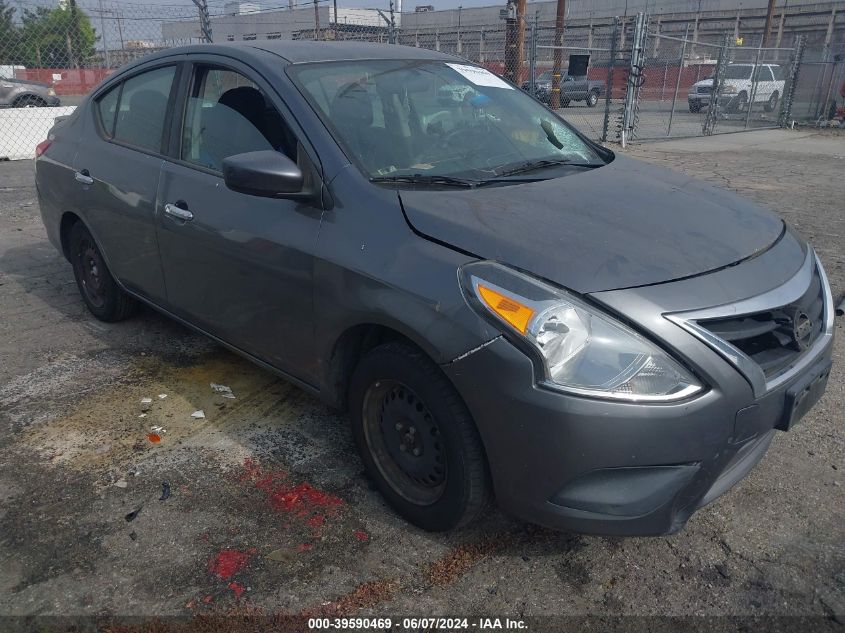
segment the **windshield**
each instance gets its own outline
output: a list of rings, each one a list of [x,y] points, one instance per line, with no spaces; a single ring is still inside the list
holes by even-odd
[[[725,79],[748,79],[751,75],[751,65],[728,65],[725,70]]]
[[[483,180],[500,175],[510,167],[542,161],[569,162],[581,164],[603,164],[599,156],[564,123],[532,98],[483,68],[455,63],[434,61],[373,60],[369,61],[318,63],[291,67],[291,75],[347,152],[371,178],[408,176],[447,177]]]

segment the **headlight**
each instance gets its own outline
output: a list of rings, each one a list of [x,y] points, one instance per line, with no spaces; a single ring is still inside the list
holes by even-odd
[[[661,349],[625,325],[568,293],[499,264],[488,262],[476,262],[460,268],[464,293],[471,305],[484,315],[491,318],[516,342],[528,347],[541,363],[543,371],[542,382],[565,391],[588,396],[635,401],[668,401],[682,399],[701,391],[702,387],[688,371]]]
[[[734,94],[737,92],[737,88],[735,86],[731,85],[723,85],[722,89],[722,93],[725,94]]]

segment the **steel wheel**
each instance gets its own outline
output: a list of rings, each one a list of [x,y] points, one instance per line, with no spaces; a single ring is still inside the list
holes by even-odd
[[[364,433],[368,447],[381,474],[397,494],[414,504],[427,505],[434,503],[440,498],[446,485],[447,473],[446,455],[437,423],[427,406],[413,390],[396,380],[381,380],[373,384],[364,395],[363,411]]]
[[[84,293],[92,305],[97,308],[101,308],[105,304],[104,279],[102,274],[105,269],[100,253],[90,238],[86,236],[79,244],[79,251],[76,255],[81,275],[81,282]]]

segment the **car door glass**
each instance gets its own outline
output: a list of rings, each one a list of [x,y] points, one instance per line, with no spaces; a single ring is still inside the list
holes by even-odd
[[[255,84],[245,76],[231,70],[201,66],[195,69],[182,132],[181,159],[219,172],[222,168],[222,161],[227,157],[242,153],[265,150],[274,150],[282,152],[295,161],[297,144],[293,135],[281,116]]]
[[[168,101],[175,72],[175,66],[167,66],[142,73],[129,79],[124,82],[117,114],[114,136],[115,140],[160,153]]]
[[[755,69],[753,80],[755,83],[760,82],[771,81],[772,77],[768,67],[760,66]]]
[[[111,89],[98,99],[97,104],[97,110],[104,133],[110,138],[114,135],[114,125],[118,108],[118,101],[120,97],[120,84]]]

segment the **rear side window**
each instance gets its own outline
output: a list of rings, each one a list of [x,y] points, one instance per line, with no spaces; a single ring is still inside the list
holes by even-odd
[[[114,135],[114,127],[118,106],[118,102],[120,95],[120,84],[110,90],[97,100],[97,106],[98,113],[102,127],[106,135],[110,138]]]
[[[119,141],[160,153],[169,97],[175,73],[175,66],[168,66],[144,72],[125,81],[120,95],[115,124],[113,138]]]

